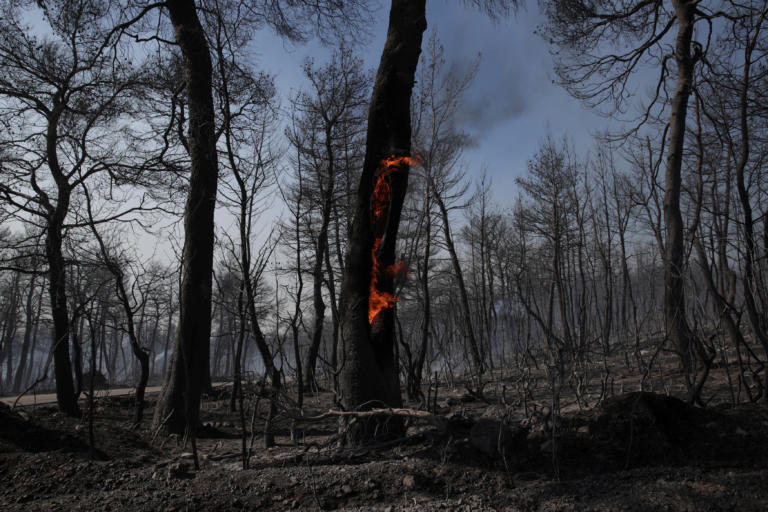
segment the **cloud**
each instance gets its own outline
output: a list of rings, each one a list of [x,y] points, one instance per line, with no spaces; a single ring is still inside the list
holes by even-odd
[[[509,120],[517,118],[523,115],[528,103],[517,79],[518,74],[510,69],[506,69],[495,73],[491,79],[482,70],[488,64],[481,63],[481,69],[473,85],[467,92],[464,101],[457,112],[456,119],[457,124],[465,130],[479,134],[494,129],[497,125]],[[491,67],[498,69],[495,65]]]
[[[519,13],[518,17],[495,24],[479,13],[452,3],[438,4],[428,14],[428,20],[444,46],[446,63],[460,76],[473,68],[480,54],[480,63],[477,75],[467,92],[456,116],[456,124],[475,138],[482,137],[499,125],[509,121],[533,114],[546,99],[547,91],[554,87],[548,75],[551,63],[545,42],[533,34],[533,30],[540,21],[540,16],[526,12]]]

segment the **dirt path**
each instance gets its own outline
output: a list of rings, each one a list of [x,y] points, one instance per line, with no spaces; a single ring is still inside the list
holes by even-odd
[[[56,403],[56,393],[35,394],[31,391],[19,400],[17,406],[30,406]],[[113,388],[115,389],[97,390],[95,393],[96,397],[103,397],[133,395],[135,388]],[[12,407],[18,395],[12,396],[0,397],[0,401]],[[146,395],[157,393],[161,390],[161,386],[152,386],[146,388]],[[216,382],[211,385],[214,387],[222,387],[227,385],[227,382]],[[85,395],[80,399],[85,401]]]

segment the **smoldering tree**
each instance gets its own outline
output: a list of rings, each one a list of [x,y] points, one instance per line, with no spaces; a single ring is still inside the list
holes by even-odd
[[[341,404],[347,411],[378,405],[399,406],[401,401],[394,349],[394,318],[392,309],[382,311],[372,324],[369,318],[369,299],[372,276],[372,254],[375,236],[383,238],[376,255],[385,268],[395,262],[395,249],[401,210],[407,185],[407,168],[388,176],[389,197],[384,208],[387,219],[385,226],[373,226],[371,199],[374,189],[377,171],[386,157],[410,157],[411,143],[410,106],[411,92],[421,47],[422,32],[426,29],[425,1],[416,2],[393,0],[390,13],[388,34],[377,73],[369,108],[365,158],[359,184],[354,199],[353,219],[350,227],[342,289],[343,308],[341,312],[338,344],[342,355],[340,381]],[[357,422],[347,430],[347,441],[354,443],[369,439],[378,429],[378,421],[367,423]],[[391,276],[379,276],[380,289],[391,294],[393,290]],[[381,426],[394,433],[403,429],[398,419],[389,419]]]

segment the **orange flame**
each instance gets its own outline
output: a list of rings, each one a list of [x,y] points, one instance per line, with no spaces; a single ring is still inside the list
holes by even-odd
[[[391,188],[386,179],[389,175],[403,170],[404,166],[419,165],[419,159],[405,156],[399,157],[392,156],[383,160],[375,175],[376,180],[371,203],[371,222],[374,229],[386,217],[391,199]],[[375,318],[382,310],[392,308],[399,298],[390,293],[378,289],[378,284],[382,270],[382,265],[377,254],[384,235],[375,235],[374,244],[372,250],[372,263],[369,299],[369,324],[372,324]],[[383,269],[384,273],[392,277],[407,270],[405,263],[401,261]]]

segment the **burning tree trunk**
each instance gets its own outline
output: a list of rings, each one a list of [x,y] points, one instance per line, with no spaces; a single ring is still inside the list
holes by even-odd
[[[394,316],[392,308],[396,299],[392,296],[395,246],[401,211],[407,185],[411,142],[410,101],[423,33],[426,28],[425,0],[392,0],[388,33],[377,75],[370,106],[365,158],[351,227],[342,288],[342,310],[338,343],[342,356],[340,382],[340,404],[347,410],[386,406],[398,407],[402,404],[394,351]],[[400,433],[403,427],[401,420],[392,417],[361,422],[348,425],[346,441],[355,444],[371,437],[376,433]]]

